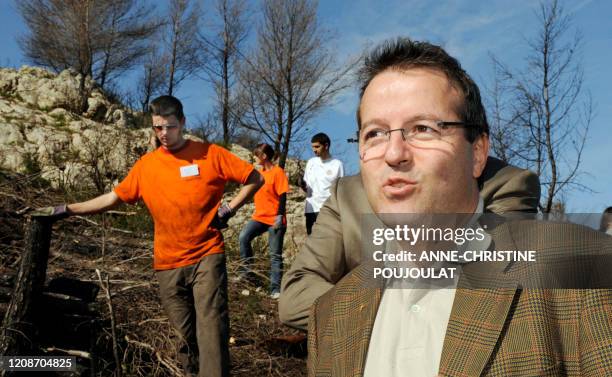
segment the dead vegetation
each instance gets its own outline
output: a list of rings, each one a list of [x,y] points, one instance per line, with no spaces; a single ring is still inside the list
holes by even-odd
[[[158,296],[158,287],[152,267],[152,225],[144,207],[123,207],[118,211],[86,218],[70,218],[54,224],[47,275],[47,287],[49,291],[59,292],[55,287],[75,281],[84,286],[96,286],[93,303],[89,303],[77,293],[46,293],[55,304],[46,305],[45,313],[40,313],[38,348],[41,354],[73,355],[78,357],[78,371],[70,375],[121,376],[170,376],[181,375],[175,352],[176,338],[161,307]],[[268,260],[265,241],[261,240],[254,245],[255,252],[261,257],[256,264],[262,287],[229,282],[231,330],[230,350],[233,376],[305,376],[305,344],[295,337],[299,333],[279,324],[276,301],[268,298],[267,283]],[[25,176],[0,171],[0,314],[4,315],[23,246],[23,214],[30,208],[60,203],[89,193],[64,193],[52,190],[35,175]],[[237,236],[240,229],[229,229],[225,235],[229,278],[235,276],[238,264]]]

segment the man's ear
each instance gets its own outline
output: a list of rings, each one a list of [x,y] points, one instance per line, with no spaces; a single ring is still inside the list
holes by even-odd
[[[478,179],[483,171],[487,161],[489,148],[489,139],[488,134],[480,134],[477,138],[472,144],[473,158],[473,178]]]

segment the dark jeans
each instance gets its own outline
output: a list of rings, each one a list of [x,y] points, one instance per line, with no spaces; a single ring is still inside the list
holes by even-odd
[[[178,351],[178,356],[187,376],[196,376],[224,377],[229,376],[229,320],[227,296],[227,275],[224,254],[213,254],[202,258],[198,263],[169,270],[156,271],[156,275],[159,282],[161,302],[172,326],[177,330],[182,341],[181,345]]]
[[[269,235],[269,252],[271,264],[270,273],[270,289],[271,293],[280,292],[280,286],[282,275],[283,266],[282,255],[282,251],[284,235],[286,231],[286,227],[282,227],[276,230],[271,226],[254,220],[250,220],[241,231],[239,236],[241,263],[240,270],[241,276],[247,279],[252,279],[251,265],[253,261],[253,251],[251,245],[252,240],[263,233],[267,230]]]
[[[306,222],[306,226],[307,234],[310,235],[312,231],[313,224],[314,224],[318,215],[318,212],[314,212],[312,213],[305,213]]]

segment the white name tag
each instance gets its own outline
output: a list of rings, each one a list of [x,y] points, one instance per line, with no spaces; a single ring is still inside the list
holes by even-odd
[[[198,176],[199,174],[199,169],[197,164],[193,164],[193,165],[184,166],[180,167],[180,174],[183,179],[183,177]]]

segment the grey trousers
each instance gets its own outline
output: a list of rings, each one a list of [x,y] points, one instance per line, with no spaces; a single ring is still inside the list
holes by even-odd
[[[178,351],[179,357],[187,376],[214,377],[224,377],[229,376],[229,352],[228,348],[229,334],[229,317],[228,312],[226,260],[224,254],[214,254],[204,257],[196,264],[169,270],[156,271],[156,275],[159,282],[161,302],[172,326],[176,329],[182,341]]]

